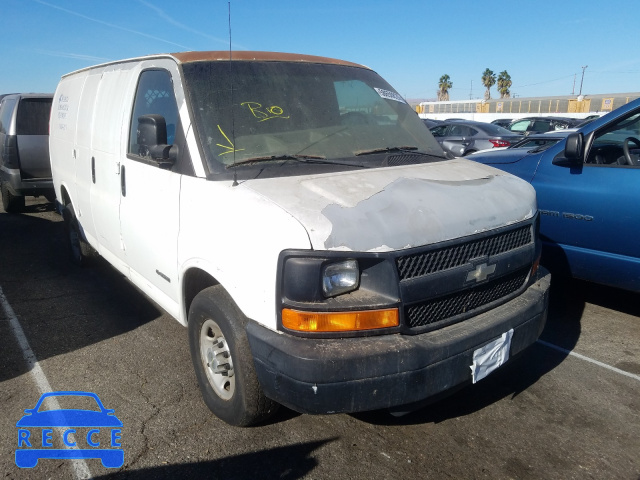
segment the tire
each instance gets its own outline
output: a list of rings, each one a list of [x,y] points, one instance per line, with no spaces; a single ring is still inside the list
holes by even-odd
[[[0,186],[3,207],[6,213],[15,213],[21,211],[25,206],[25,197],[20,195],[13,195],[9,190],[7,185],[3,181]]]
[[[63,208],[62,212],[70,260],[75,264],[79,266],[88,266],[94,258],[98,256],[97,252],[83,239],[77,219],[72,205],[69,203]]]
[[[250,348],[245,329],[246,318],[223,288],[219,285],[202,290],[194,299],[189,309],[188,324],[190,349],[193,364],[204,402],[216,416],[230,425],[242,427],[251,426],[268,418],[276,412],[278,404],[265,396],[257,378]]]

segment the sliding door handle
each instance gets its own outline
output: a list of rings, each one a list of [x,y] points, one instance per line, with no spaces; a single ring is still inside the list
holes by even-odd
[[[121,182],[121,193],[123,197],[126,197],[126,184],[125,167],[123,164],[121,167],[121,176],[120,174]]]

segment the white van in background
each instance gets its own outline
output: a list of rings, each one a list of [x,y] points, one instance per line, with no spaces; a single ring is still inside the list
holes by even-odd
[[[368,67],[333,59],[280,53],[247,52],[192,52],[145,57],[106,64],[64,75],[55,92],[51,118],[50,149],[55,191],[63,212],[73,259],[80,264],[95,250],[188,329],[192,358],[205,403],[219,417],[232,425],[251,425],[273,413],[278,403],[306,413],[352,412],[385,408],[403,409],[457,386],[479,380],[537,339],[546,321],[549,275],[538,267],[537,211],[535,193],[529,184],[499,170],[462,159],[449,160],[417,115],[394,89]]]

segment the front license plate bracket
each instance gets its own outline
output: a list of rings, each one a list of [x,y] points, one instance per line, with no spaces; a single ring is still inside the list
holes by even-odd
[[[511,340],[513,335],[513,329],[511,329],[493,341],[475,350],[473,354],[473,362],[471,366],[472,374],[472,380],[474,384],[478,381],[484,378],[501,366],[508,360],[509,356]]]

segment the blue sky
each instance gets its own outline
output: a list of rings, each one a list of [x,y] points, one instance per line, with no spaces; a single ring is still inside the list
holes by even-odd
[[[232,49],[280,51],[335,57],[367,65],[382,75],[404,96],[411,99],[434,98],[440,76],[447,73],[454,84],[449,96],[454,100],[481,98],[484,92],[480,79],[486,67],[497,73],[506,70],[513,80],[512,94],[523,97],[578,94],[584,65],[583,94],[640,92],[640,38],[637,22],[638,0],[549,0],[501,2],[478,0],[441,1],[425,0],[394,1],[390,0],[231,0]],[[3,47],[3,66],[0,78],[0,93],[19,92],[53,92],[62,74],[99,63],[149,54],[193,50],[229,50],[228,0],[2,0],[0,42]],[[493,98],[499,96],[494,86],[491,92]]]

